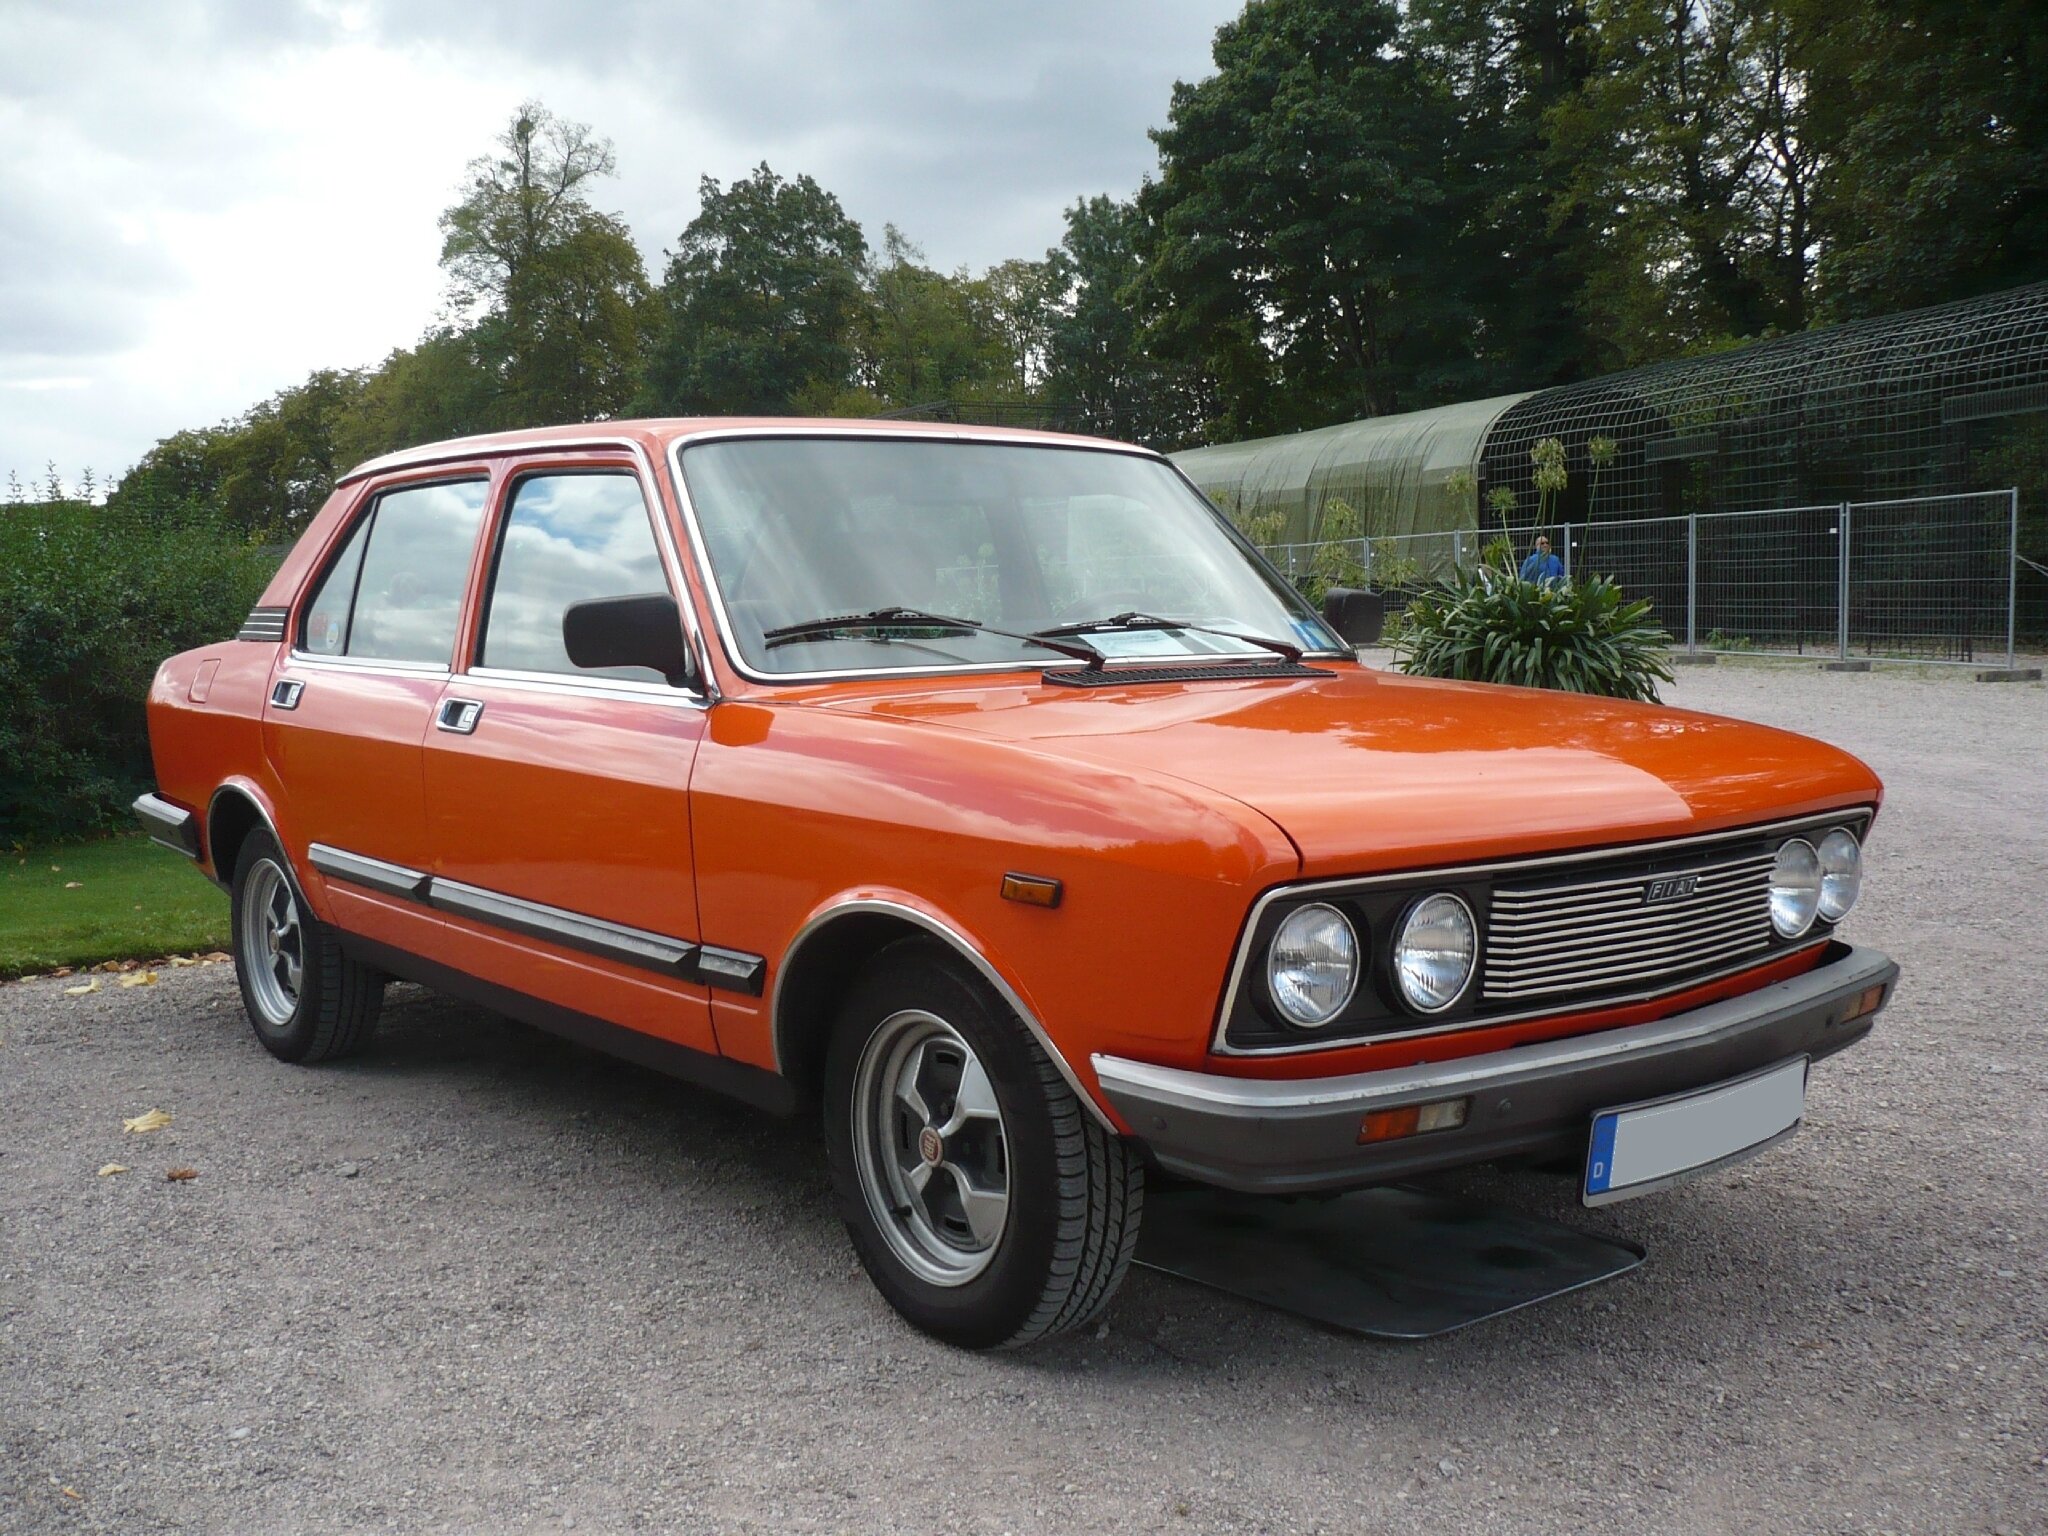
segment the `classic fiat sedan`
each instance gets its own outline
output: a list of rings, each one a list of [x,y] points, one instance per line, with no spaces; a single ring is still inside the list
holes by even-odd
[[[1133,1253],[1148,1169],[1248,1192],[1336,1191],[1489,1160],[1574,1161],[1589,1204],[1640,1194],[1752,1154],[1796,1129],[1810,1065],[1866,1035],[1897,977],[1886,957],[1842,942],[1881,785],[1861,762],[1801,735],[1672,709],[1372,671],[1165,459],[1126,445],[1070,437],[893,424],[713,420],[611,423],[446,442],[368,463],[342,479],[235,638],[166,660],[148,700],[158,790],[136,805],[144,824],[230,890],[241,993],[258,1041],[280,1059],[313,1064],[366,1046],[388,977],[407,978],[785,1112],[816,1110],[851,1243],[884,1297],[915,1325],[965,1346],[1017,1345],[1084,1323],[1105,1307]]]

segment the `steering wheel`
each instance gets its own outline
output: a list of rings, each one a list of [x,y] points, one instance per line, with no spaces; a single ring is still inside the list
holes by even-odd
[[[1061,622],[1077,621],[1107,617],[1124,611],[1146,611],[1150,599],[1147,593],[1133,589],[1116,589],[1105,592],[1088,594],[1062,605],[1056,615]]]

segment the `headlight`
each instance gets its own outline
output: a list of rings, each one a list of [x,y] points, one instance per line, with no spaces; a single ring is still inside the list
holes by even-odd
[[[1269,992],[1277,1009],[1287,1021],[1301,1028],[1319,1028],[1331,1021],[1351,999],[1359,976],[1359,947],[1355,931],[1346,917],[1334,907],[1316,902],[1293,911],[1280,925],[1269,948],[1267,963]]]
[[[1397,984],[1407,1004],[1418,1012],[1433,1013],[1450,1006],[1463,992],[1474,970],[1477,951],[1477,926],[1469,907],[1457,896],[1441,893],[1426,897],[1409,909],[1394,943],[1393,959]]]
[[[1820,858],[1813,844],[1795,837],[1780,846],[1772,871],[1770,889],[1770,909],[1773,926],[1782,937],[1795,938],[1805,933],[1812,925],[1821,901],[1822,874]]]
[[[1846,829],[1834,829],[1822,839],[1817,850],[1820,875],[1818,910],[1820,917],[1831,923],[1839,923],[1854,905],[1860,892],[1861,866],[1861,848],[1854,835]]]

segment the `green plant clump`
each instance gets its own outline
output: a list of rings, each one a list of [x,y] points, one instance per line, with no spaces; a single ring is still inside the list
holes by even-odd
[[[62,500],[0,508],[0,848],[133,826],[127,803],[153,780],[145,717],[145,699],[159,661],[178,650],[233,637],[278,560],[205,507],[175,507],[141,512]]]
[[[1408,674],[1552,689],[1649,702],[1657,702],[1657,681],[1674,681],[1665,656],[1672,639],[1654,620],[1649,599],[1627,600],[1612,579],[1598,576],[1577,584],[1539,584],[1491,569],[1459,572],[1410,603],[1388,637],[1399,668]]]

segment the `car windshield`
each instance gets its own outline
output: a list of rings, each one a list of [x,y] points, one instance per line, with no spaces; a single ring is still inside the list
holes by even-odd
[[[916,438],[794,437],[717,440],[685,448],[680,463],[732,637],[748,670],[773,675],[1074,663],[1026,637],[1037,631],[1077,632],[1111,660],[1271,656],[1240,633],[1327,653],[1343,649],[1299,595],[1256,559],[1216,512],[1167,465],[1143,456],[1091,449]],[[920,614],[970,620],[990,630],[916,622]],[[1129,621],[1138,615],[1204,626],[1185,630]]]

